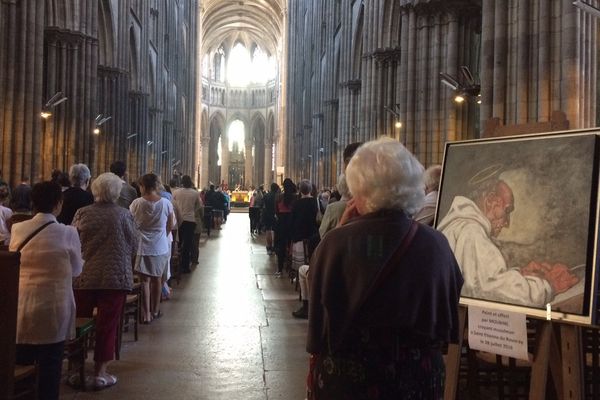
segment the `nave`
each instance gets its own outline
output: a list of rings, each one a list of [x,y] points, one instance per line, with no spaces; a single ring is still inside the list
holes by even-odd
[[[113,361],[109,367],[119,379],[117,385],[99,392],[86,392],[76,391],[63,384],[61,388],[61,399],[69,400],[92,399],[191,399],[263,400],[270,399],[304,399],[308,356],[305,350],[307,321],[293,319],[291,312],[298,307],[298,294],[289,280],[275,278],[276,264],[275,256],[268,256],[264,244],[264,235],[254,238],[250,237],[248,214],[232,212],[220,231],[212,231],[209,238],[204,232],[201,238],[199,263],[190,275],[184,275],[179,285],[173,283],[173,298],[160,305],[164,316],[148,325],[140,325],[139,341],[133,342],[133,333],[124,333],[121,361]],[[92,351],[86,364],[91,368]]]

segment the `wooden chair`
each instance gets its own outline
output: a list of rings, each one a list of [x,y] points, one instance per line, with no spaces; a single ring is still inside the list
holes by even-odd
[[[65,347],[65,356],[69,362],[68,370],[72,371],[76,368],[79,375],[80,389],[84,391],[86,390],[85,381],[85,361],[87,357],[88,350],[92,345],[93,339],[95,332],[95,318],[76,318],[76,335],[75,339],[68,341]]]
[[[133,323],[134,337],[134,341],[138,341],[138,324],[141,318],[141,300],[142,296],[141,291],[141,282],[134,282],[132,290],[128,295],[127,293],[122,313],[120,323],[115,350],[115,356],[116,360],[120,360],[120,352],[122,344],[122,336],[124,332],[128,332],[131,325]]]
[[[0,294],[0,322],[0,351],[3,360],[0,364],[0,399],[37,398],[37,371],[35,366],[21,366],[15,365],[17,312],[18,300],[20,254],[15,252],[0,251]]]

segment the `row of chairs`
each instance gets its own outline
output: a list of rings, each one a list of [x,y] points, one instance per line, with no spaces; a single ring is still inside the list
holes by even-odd
[[[0,353],[6,356],[0,366],[0,400],[9,399],[16,399],[37,398],[37,371],[36,366],[24,366],[15,364],[15,351],[20,261],[20,254],[15,252],[9,252],[7,246],[1,245],[0,250],[0,294],[0,322]],[[94,347],[95,329],[95,318],[76,318],[76,337],[65,345],[65,358],[68,359],[69,371],[79,374],[79,382],[85,382],[85,363],[89,349]],[[123,333],[133,330],[134,341],[138,341],[139,333],[138,326],[141,320],[141,304],[142,298],[141,283],[136,280],[132,291],[127,295],[121,318],[115,353],[115,358],[119,361],[123,340]],[[178,254],[176,242],[174,242],[171,264],[177,275],[178,263]],[[80,389],[85,391],[85,384],[80,384]]]

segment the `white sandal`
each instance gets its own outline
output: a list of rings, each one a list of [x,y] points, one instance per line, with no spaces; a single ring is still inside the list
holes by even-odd
[[[106,376],[96,376],[95,379],[95,388],[96,390],[100,390],[113,386],[117,383],[117,379],[115,375],[106,374]]]

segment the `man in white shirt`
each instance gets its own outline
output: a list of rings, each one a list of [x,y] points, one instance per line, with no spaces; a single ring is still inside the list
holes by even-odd
[[[173,202],[175,206],[177,215],[177,219],[180,223],[179,228],[180,264],[180,271],[184,273],[191,273],[190,265],[192,250],[194,233],[196,226],[195,212],[202,206],[199,194],[193,187],[191,177],[185,174],[181,180],[183,187],[174,191],[173,196]]]

